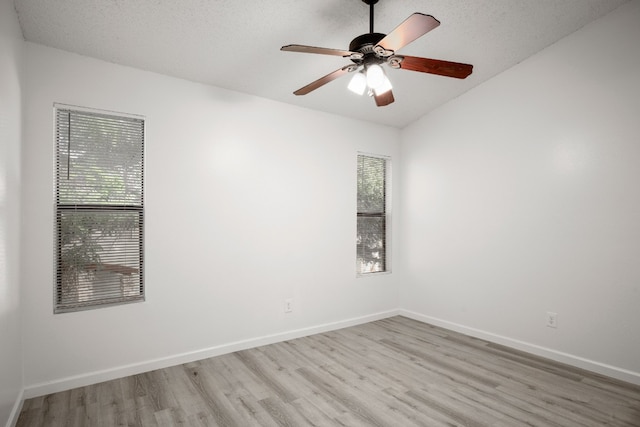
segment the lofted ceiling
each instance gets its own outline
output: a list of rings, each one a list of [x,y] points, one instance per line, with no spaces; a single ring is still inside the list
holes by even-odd
[[[361,0],[67,0],[14,0],[24,38],[28,41],[112,62],[326,112],[401,128],[433,109],[516,64],[622,4],[628,0],[380,0],[375,6],[375,32],[388,33],[414,12],[431,14],[441,22],[440,26],[399,51],[403,54],[474,64],[474,74],[462,80],[404,70],[386,69],[393,86],[396,103],[378,108],[372,98],[356,96],[346,89],[350,76],[344,76],[304,96],[293,96],[293,91],[349,63],[348,59],[332,56],[284,52],[279,50],[282,45],[299,44],[347,50],[352,38],[369,31],[369,7]]]

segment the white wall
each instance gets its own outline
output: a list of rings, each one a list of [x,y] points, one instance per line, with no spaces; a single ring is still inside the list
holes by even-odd
[[[5,425],[15,418],[21,402],[22,394],[22,367],[20,293],[19,281],[20,249],[20,155],[21,133],[21,77],[23,40],[12,0],[0,0],[0,425]]]
[[[19,79],[19,32],[14,15],[2,9],[0,63],[2,137],[8,132],[10,144],[1,147],[0,177],[6,180],[0,212],[2,260],[12,266],[0,280],[1,304],[0,422],[6,417],[24,385],[27,397],[393,314],[401,306],[404,314],[636,381],[640,372],[639,297],[640,195],[633,186],[638,181],[640,86],[637,78],[640,2],[636,0],[427,116],[402,132],[82,57],[27,43],[24,82]],[[53,316],[53,102],[139,114],[147,116],[146,231],[146,303]],[[393,274],[357,280],[354,273],[355,197],[355,157],[360,150],[394,157]],[[23,260],[21,273],[25,379],[21,379],[17,250],[21,243]],[[24,87],[24,133],[22,183],[19,178],[20,110],[20,84]],[[545,328],[546,311],[558,312],[558,329]],[[20,190],[23,195],[21,242],[17,237]],[[283,314],[284,298],[294,298],[294,313]],[[396,142],[402,140],[402,162]]]
[[[640,190],[640,1],[634,0],[409,126],[402,133],[401,191],[402,241],[400,269],[404,272],[399,303],[408,315],[640,383]],[[547,311],[559,313],[557,330],[545,326]]]
[[[245,347],[375,318],[397,312],[397,290],[393,274],[357,279],[355,273],[356,154],[361,151],[397,156],[398,129],[364,123],[116,65],[28,43],[26,51],[24,177],[24,266],[23,274],[24,302],[25,396],[30,396]],[[146,207],[146,273],[147,301],[143,303],[53,316],[53,102],[145,115],[147,119],[145,199]],[[284,299],[294,298],[294,313],[284,315]]]

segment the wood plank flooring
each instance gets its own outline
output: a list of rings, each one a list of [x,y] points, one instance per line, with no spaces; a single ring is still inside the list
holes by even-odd
[[[27,400],[19,417],[17,426],[242,426],[606,426],[640,426],[640,387],[629,384],[402,317],[388,319],[239,352]]]

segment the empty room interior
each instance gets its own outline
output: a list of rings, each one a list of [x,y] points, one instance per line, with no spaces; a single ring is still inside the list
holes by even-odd
[[[228,1],[0,0],[0,425],[640,425],[640,0],[481,0],[476,2],[433,0]],[[376,66],[394,88],[384,93],[369,80],[361,97],[346,86]],[[189,390],[199,403],[177,405]],[[355,43],[380,33],[373,43]]]

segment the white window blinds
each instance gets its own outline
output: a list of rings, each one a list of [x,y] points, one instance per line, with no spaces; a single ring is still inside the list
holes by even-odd
[[[387,246],[387,172],[389,159],[385,158],[358,154],[357,180],[357,274],[363,274],[387,271],[387,258],[386,254]]]
[[[55,313],[144,300],[143,263],[143,186],[144,122],[142,118],[83,111],[56,106],[55,128],[56,158],[55,196],[56,204],[56,239],[55,244],[56,276],[54,309]]]

